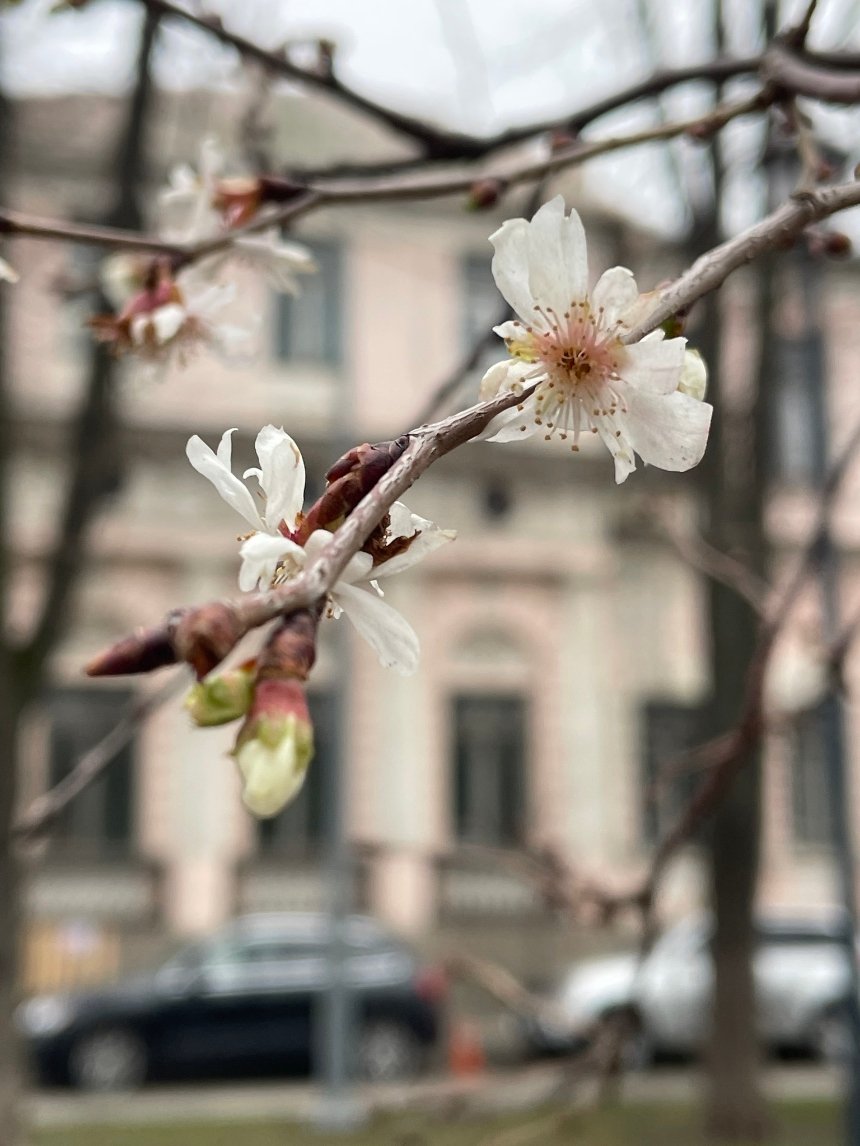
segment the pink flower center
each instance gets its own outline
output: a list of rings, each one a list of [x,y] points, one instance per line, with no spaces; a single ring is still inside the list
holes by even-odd
[[[517,334],[505,340],[512,356],[534,365],[533,377],[542,378],[535,392],[535,424],[544,428],[546,440],[557,434],[563,440],[573,435],[572,450],[578,450],[580,433],[585,430],[620,439],[623,432],[616,422],[616,415],[627,411],[618,387],[625,351],[615,325],[606,326],[602,307],[595,312],[588,300],[573,301],[561,316],[551,308],[535,307],[540,323],[534,326],[516,322]]]

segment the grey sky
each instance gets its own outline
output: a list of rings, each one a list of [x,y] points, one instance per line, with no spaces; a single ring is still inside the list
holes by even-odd
[[[206,0],[205,11],[221,13],[229,26],[270,47],[290,38],[328,36],[338,43],[338,68],[344,79],[373,96],[420,115],[429,115],[468,131],[483,132],[576,108],[664,64],[687,62],[708,56],[705,15],[709,0],[485,0]],[[81,12],[63,12],[46,19],[37,14],[47,0],[30,0],[20,9],[1,17],[4,81],[14,92],[36,95],[78,90],[113,92],[125,89],[131,77],[141,11],[133,0],[95,0]],[[630,210],[664,230],[674,229],[683,210],[674,190],[673,166],[664,147],[656,146],[605,158],[590,168],[589,185],[620,210]],[[173,23],[166,31],[157,62],[159,83],[180,88],[239,82],[234,54],[193,29]],[[816,33],[831,46],[857,41],[856,0],[824,0]],[[731,48],[743,53],[754,48],[754,5],[747,0],[728,0]],[[834,112],[827,117],[828,131],[849,149],[857,140],[856,113]],[[655,108],[642,107],[602,121],[602,132],[655,121]],[[688,88],[665,101],[668,112],[685,115],[709,97]],[[734,147],[754,160],[758,134],[737,124],[730,133]],[[688,174],[696,167],[694,148],[681,143],[675,147],[676,160]],[[737,195],[737,223],[744,223],[744,194]],[[651,36],[643,34],[643,17],[651,27]],[[803,2],[782,5],[787,13]]]

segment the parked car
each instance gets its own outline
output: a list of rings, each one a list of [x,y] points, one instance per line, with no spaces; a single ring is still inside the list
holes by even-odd
[[[604,1021],[623,1012],[630,1033],[626,1056],[631,1064],[643,1064],[656,1055],[691,1055],[700,1049],[707,1036],[713,981],[709,948],[712,926],[707,919],[686,919],[667,931],[642,961],[634,952],[575,964],[548,998],[544,1015],[525,1021],[523,1032],[530,1050],[537,1053],[562,1053],[585,1045]],[[842,1010],[850,987],[850,971],[844,943],[845,923],[839,916],[818,920],[765,917],[757,922],[759,942],[753,963],[762,1040],[772,1049],[807,1052],[826,1059],[838,1058],[847,1044]]]
[[[261,1074],[286,1069],[307,1069],[311,1059],[318,1004],[331,980],[327,950],[330,931],[327,916],[316,914],[270,914],[241,918],[208,940],[189,946],[152,975],[85,992],[36,997],[21,1005],[17,1016],[39,1075],[44,1081],[66,1083],[90,1090],[115,1090],[136,1087],[149,1078],[183,1075]],[[438,1036],[445,983],[441,972],[421,964],[413,952],[369,917],[350,916],[345,927],[346,971],[356,1004],[356,1070],[368,1080],[392,1080],[416,1074]]]

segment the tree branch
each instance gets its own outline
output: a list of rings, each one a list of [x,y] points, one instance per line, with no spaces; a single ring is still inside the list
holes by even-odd
[[[395,175],[317,180],[276,210],[264,210],[248,223],[198,243],[180,246],[135,233],[79,226],[52,219],[38,219],[20,212],[0,211],[0,232],[103,245],[119,245],[128,249],[149,250],[169,256],[177,269],[229,249],[238,238],[274,227],[290,225],[319,208],[379,202],[429,200],[471,192],[477,178],[473,172],[431,172],[401,172]],[[704,116],[683,119],[618,136],[571,144],[540,160],[525,158],[496,172],[483,172],[481,178],[497,179],[502,187],[533,181],[615,151],[687,135],[702,140],[733,119],[763,110],[774,101],[775,93],[764,88],[750,97],[717,106]]]
[[[635,342],[706,294],[720,286],[732,272],[770,250],[782,246],[790,246],[806,227],[840,211],[860,204],[860,180],[821,189],[797,193],[791,200],[761,221],[703,255],[667,289],[661,292],[658,303],[645,320],[632,329],[624,338],[625,343]]]
[[[136,699],[112,729],[95,745],[80,757],[70,772],[55,786],[34,800],[16,822],[13,829],[15,835],[23,842],[31,842],[51,828],[69,805],[85,790],[101,776],[122,748],[129,743],[145,721],[163,705],[187,687],[189,677],[183,669],[172,674],[161,688],[147,696]]]
[[[65,503],[55,545],[47,566],[47,585],[41,610],[29,640],[16,654],[21,695],[25,700],[32,699],[39,686],[45,662],[69,613],[69,605],[85,560],[83,541],[98,502],[105,491],[105,478],[115,447],[115,423],[114,362],[103,347],[95,347],[85,397],[76,423]],[[119,146],[117,200],[112,217],[121,223],[135,225],[141,219],[136,197],[142,163],[145,124],[152,91],[149,63],[157,32],[158,16],[148,15],[143,27],[138,58],[137,82],[130,104],[127,126]]]
[[[851,104],[860,100],[860,72],[853,74],[841,70],[835,72],[828,66],[821,66],[790,51],[778,41],[768,48],[762,60],[761,74],[763,79],[794,95],[811,97],[828,103]]]
[[[96,225],[34,216],[23,212],[2,208],[0,212],[0,234],[58,240],[108,248],[112,250],[132,250],[162,254],[172,258],[181,258],[184,252],[182,247],[168,243],[154,236],[149,236],[118,227]]]
[[[316,604],[331,590],[341,572],[391,506],[433,462],[481,433],[496,414],[518,404],[534,390],[533,386],[518,394],[502,394],[488,403],[480,403],[445,420],[413,431],[404,452],[336,531],[320,555],[298,577],[274,589],[171,614],[160,628],[143,635],[159,655],[147,668],[169,663],[180,631],[184,642],[194,643],[195,625],[209,625],[216,614],[225,655],[244,634],[280,615]],[[807,224],[838,210],[860,203],[860,182],[804,194],[736,237],[707,253],[659,296],[648,317],[623,339],[632,343],[709,291],[718,287],[733,270],[775,246],[795,237]],[[101,656],[88,667],[93,676],[108,671]],[[830,480],[838,486],[841,477],[838,465]]]

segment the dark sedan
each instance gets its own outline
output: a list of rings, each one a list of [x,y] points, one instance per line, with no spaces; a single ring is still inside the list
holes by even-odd
[[[96,1090],[128,1089],[154,1077],[256,1075],[309,1068],[318,1004],[331,980],[328,918],[317,914],[244,916],[210,939],[185,949],[153,975],[88,992],[33,998],[19,1008],[19,1021],[40,1079]],[[445,983],[441,972],[421,965],[412,951],[369,917],[351,916],[344,930],[344,965],[356,1008],[356,1072],[370,1081],[394,1080],[416,1074],[437,1037]]]

